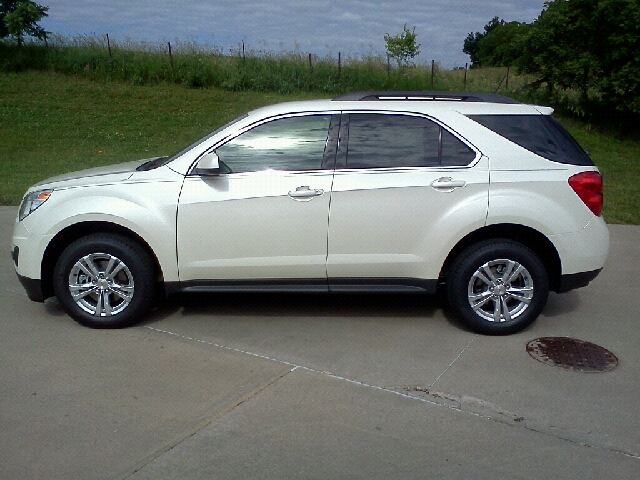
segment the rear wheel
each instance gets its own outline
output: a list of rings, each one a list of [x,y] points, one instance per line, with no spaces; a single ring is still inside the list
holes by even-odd
[[[489,240],[469,247],[458,256],[452,265],[447,280],[447,294],[450,306],[456,316],[462,320],[476,332],[491,335],[502,335],[514,333],[527,327],[538,317],[547,301],[549,286],[548,275],[542,262],[532,251],[520,243],[508,240]]]
[[[152,304],[155,290],[155,270],[153,262],[145,250],[133,241],[123,236],[111,234],[93,234],[78,240],[67,247],[60,257],[54,269],[54,291],[58,299],[68,314],[81,324],[94,328],[119,328],[128,326],[139,320]]]

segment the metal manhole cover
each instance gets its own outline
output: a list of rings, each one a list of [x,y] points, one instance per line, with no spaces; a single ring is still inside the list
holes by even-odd
[[[566,337],[542,337],[527,342],[526,349],[530,356],[543,363],[571,370],[587,372],[603,372],[612,370],[618,366],[618,359],[613,353],[604,348],[589,342]]]

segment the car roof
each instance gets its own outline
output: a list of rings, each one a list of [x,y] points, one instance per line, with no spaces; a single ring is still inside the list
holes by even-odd
[[[441,101],[470,102],[479,102],[509,104],[518,104],[519,102],[509,97],[495,93],[481,92],[454,92],[432,91],[365,91],[361,92],[350,92],[331,99],[335,101]]]
[[[412,112],[435,115],[437,112],[452,111],[465,115],[493,114],[504,115],[548,115],[552,113],[552,108],[525,104],[500,94],[481,92],[383,91],[364,91],[343,94],[331,99],[310,100],[280,103],[258,109],[250,112],[249,117],[264,117],[299,112],[341,111],[348,110],[367,111],[371,110],[380,111]]]

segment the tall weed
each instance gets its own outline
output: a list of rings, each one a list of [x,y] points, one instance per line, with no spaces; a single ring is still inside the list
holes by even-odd
[[[0,71],[15,72],[26,70],[46,70],[89,78],[96,81],[129,83],[135,85],[151,85],[161,83],[179,84],[191,88],[214,87],[231,91],[275,92],[284,94],[298,92],[315,92],[330,94],[361,90],[470,90],[493,91],[500,86],[502,93],[507,91],[504,79],[506,69],[471,70],[466,72],[458,70],[450,71],[435,65],[433,72],[430,64],[398,68],[388,63],[385,57],[371,53],[360,57],[341,57],[340,64],[335,56],[318,57],[297,51],[280,53],[238,47],[232,51],[232,55],[224,55],[221,49],[216,46],[177,42],[171,45],[171,55],[167,45],[128,41],[120,42],[100,36],[81,36],[73,37],[53,36],[47,46],[31,43],[20,48],[9,42],[0,42]],[[528,77],[511,75],[508,91],[513,91],[528,82]]]

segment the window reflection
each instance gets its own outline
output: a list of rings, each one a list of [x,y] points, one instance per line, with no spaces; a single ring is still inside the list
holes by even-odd
[[[349,121],[349,140],[347,160],[347,168],[417,167],[438,165],[438,149],[439,125],[424,118],[398,115],[364,114],[351,114]]]
[[[321,168],[331,115],[312,115],[314,116],[294,117],[272,121],[254,128],[233,139],[216,150],[220,160],[230,168],[233,173],[266,170],[312,170]]]
[[[348,147],[346,168],[384,168],[450,166],[466,166],[475,159],[475,152],[445,129],[428,119],[416,116],[383,114],[350,114],[349,121]]]

